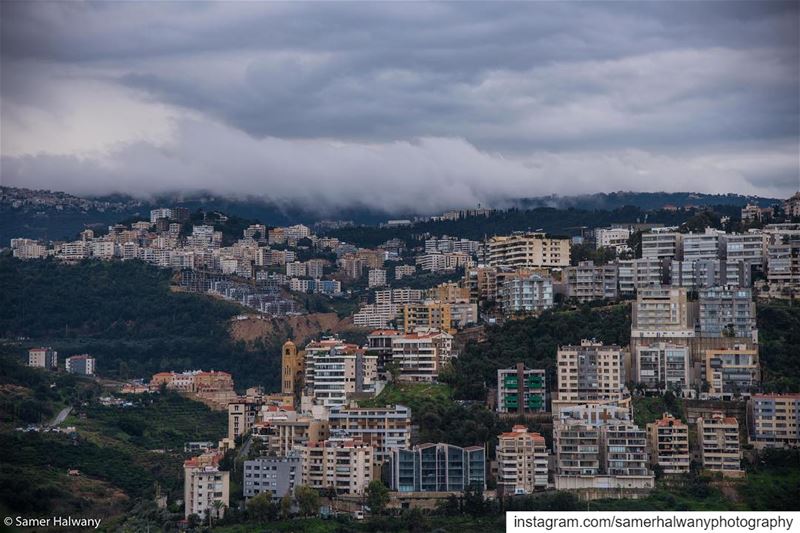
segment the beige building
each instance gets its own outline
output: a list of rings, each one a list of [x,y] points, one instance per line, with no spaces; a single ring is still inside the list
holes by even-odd
[[[744,344],[738,344],[728,348],[709,349],[705,350],[705,377],[709,388],[708,393],[710,397],[728,399],[742,395],[746,396],[759,386],[760,380],[759,353],[757,349],[751,348]]]
[[[661,419],[647,425],[647,433],[651,464],[660,466],[664,474],[681,474],[689,472],[691,459],[689,447],[688,426],[680,420],[665,412]]]
[[[748,420],[750,439],[750,443],[758,449],[777,447],[800,447],[800,394],[794,393],[792,394],[757,394],[752,396],[748,403]]]
[[[626,351],[619,346],[611,345],[607,346],[592,340],[582,340],[580,346],[560,346],[557,353],[557,368],[558,388],[552,403],[552,408],[554,415],[565,407],[588,403],[619,402],[626,397],[624,383]]]
[[[564,267],[570,265],[570,239],[564,238],[549,238],[543,233],[517,233],[507,236],[496,236],[491,238],[488,243],[489,249],[489,266],[506,266],[518,268],[523,267]]]
[[[303,382],[304,360],[304,352],[298,352],[296,345],[291,340],[287,340],[282,347],[282,382],[281,391],[285,394],[297,394],[302,387]]]
[[[497,488],[499,493],[507,495],[522,494],[529,494],[538,490],[546,490],[548,483],[548,453],[544,437],[538,433],[529,432],[525,425],[514,425],[511,432],[506,432],[498,435],[497,456]]]
[[[53,370],[57,369],[58,365],[58,355],[56,351],[49,347],[43,347],[39,348],[31,348],[28,353],[28,366],[32,367],[52,369]]]
[[[397,365],[398,373],[398,380],[412,382],[433,382],[437,380],[441,370],[447,366],[456,355],[453,350],[453,336],[447,333],[436,330],[419,330],[415,332],[392,337],[391,344],[391,359],[393,364]]]
[[[419,328],[428,329],[435,329],[449,333],[454,333],[451,304],[437,301],[428,301],[421,303],[404,305],[402,313],[403,317],[404,333],[412,333]]]
[[[411,445],[411,409],[401,404],[389,407],[366,408],[350,407],[332,409],[329,414],[330,433],[336,435],[344,435],[358,440],[372,447],[374,451],[373,462],[377,465],[384,463],[390,456],[392,449],[408,449]]]
[[[302,474],[303,484],[318,490],[327,489],[333,487],[338,494],[357,495],[363,495],[373,476],[373,448],[359,440],[340,438],[335,438],[320,442],[310,442],[303,446],[299,447],[302,459]]]
[[[721,472],[724,476],[739,477],[744,475],[741,465],[741,454],[739,440],[739,427],[737,419],[733,417],[727,417],[720,413],[715,413],[709,418],[697,418],[697,425],[698,440],[700,444],[701,458],[703,466],[706,470]]]
[[[199,516],[201,520],[207,518],[209,511],[216,519],[224,516],[225,510],[229,505],[229,472],[219,471],[219,464],[222,454],[214,453],[206,453],[188,460],[184,462],[184,487],[185,519],[193,514]],[[217,510],[214,505],[217,500],[223,505]]]

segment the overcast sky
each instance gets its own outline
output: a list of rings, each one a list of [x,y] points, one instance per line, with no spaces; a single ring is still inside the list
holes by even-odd
[[[527,196],[624,190],[726,192],[786,197],[800,187],[800,75],[798,2],[709,2],[349,3],[52,2],[0,2],[2,39],[0,94],[2,185],[52,188],[78,194],[130,193],[135,195],[204,189],[223,194],[257,195],[331,208],[362,205],[421,212]]]

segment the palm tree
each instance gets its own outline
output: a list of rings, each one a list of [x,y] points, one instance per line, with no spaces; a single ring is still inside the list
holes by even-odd
[[[209,526],[213,526],[212,521],[212,514],[217,515],[214,517],[219,518],[221,509],[223,509],[225,505],[221,500],[214,500],[212,503],[212,508],[214,509],[214,513],[209,512]]]

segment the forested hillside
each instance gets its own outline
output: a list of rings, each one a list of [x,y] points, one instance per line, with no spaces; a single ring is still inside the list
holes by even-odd
[[[156,371],[205,368],[233,372],[237,387],[254,385],[276,386],[279,378],[279,340],[247,347],[242,343],[233,343],[228,332],[228,319],[239,312],[238,306],[201,295],[170,292],[169,285],[171,271],[159,269],[140,262],[114,262],[86,261],[76,265],[66,265],[52,260],[24,262],[4,256],[0,260],[0,285],[5,288],[0,295],[0,336],[8,340],[0,349],[4,353],[22,358],[27,347],[40,344],[52,346],[63,356],[88,352],[97,358],[98,372],[103,376],[120,378],[147,377]]]

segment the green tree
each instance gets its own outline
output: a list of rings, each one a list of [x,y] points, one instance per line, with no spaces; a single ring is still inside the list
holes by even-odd
[[[299,507],[301,516],[311,516],[317,514],[319,509],[320,499],[318,492],[312,488],[304,485],[298,487],[295,491],[295,498]]]
[[[278,513],[277,505],[272,500],[271,496],[267,493],[261,493],[247,501],[246,505],[248,516],[260,523],[276,518]]]
[[[384,511],[389,501],[389,489],[379,480],[372,480],[367,487],[367,505],[369,506],[371,514],[382,514]]]
[[[280,515],[282,519],[287,519],[291,516],[292,508],[293,501],[291,495],[287,494],[281,498],[280,505]]]

